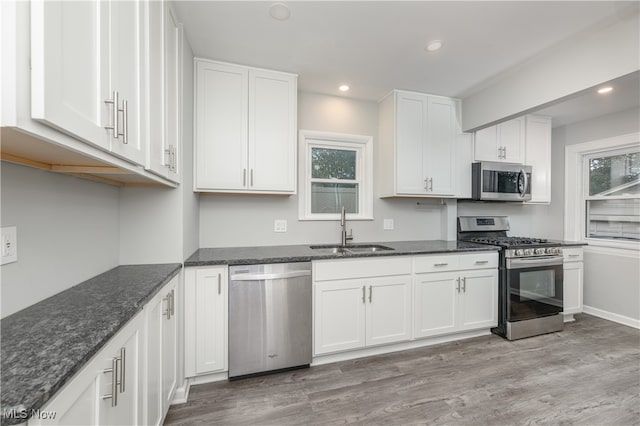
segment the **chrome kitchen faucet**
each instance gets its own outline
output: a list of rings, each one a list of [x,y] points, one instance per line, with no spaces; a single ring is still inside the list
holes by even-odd
[[[346,211],[344,206],[342,206],[341,211],[341,245],[344,246],[348,243],[346,242],[349,241],[353,240],[353,232],[351,228],[349,234],[347,234],[346,227]]]

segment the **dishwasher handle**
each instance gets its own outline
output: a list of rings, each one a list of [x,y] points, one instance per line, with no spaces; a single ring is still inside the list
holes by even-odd
[[[291,271],[279,273],[260,273],[254,274],[250,273],[236,274],[231,276],[231,281],[255,281],[272,280],[294,278],[298,277],[311,276],[311,270],[299,270],[297,271]]]

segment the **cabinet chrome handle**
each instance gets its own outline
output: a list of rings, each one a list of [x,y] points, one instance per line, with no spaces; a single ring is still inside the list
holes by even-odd
[[[119,360],[120,358],[121,367],[119,372],[120,378],[120,392],[123,393],[125,392],[125,379],[126,357],[126,349],[125,347],[121,347]]]
[[[446,266],[449,264],[447,263],[435,263],[434,266],[437,267],[442,266]]]
[[[128,144],[128,102],[127,100],[123,100],[123,106],[122,110],[123,114],[123,131],[117,136],[123,136],[123,144]]]
[[[503,147],[503,159],[506,159],[507,158],[507,154],[506,153],[507,147],[505,147],[507,146]]]
[[[460,290],[460,280],[459,276],[456,280],[457,285],[456,288],[456,289],[459,294]]]
[[[362,286],[362,300],[363,304],[366,303],[366,286]]]
[[[111,399],[111,406],[113,407],[117,406],[118,384],[117,380],[118,372],[118,358],[114,357],[112,360],[112,367],[107,369],[103,369],[103,373],[112,373],[111,394],[103,395],[101,399]]]
[[[246,186],[246,173],[247,171],[245,167],[243,170],[243,187]]]
[[[486,260],[482,261],[475,261],[475,264],[486,264],[489,262]]]
[[[253,187],[254,183],[254,171],[252,168],[250,171],[250,186]]]
[[[578,257],[581,255],[577,254],[570,254],[567,256],[572,257]]]
[[[218,277],[218,293],[220,296],[221,292],[221,275],[219,272]]]
[[[170,171],[175,172],[176,170],[176,153],[175,146],[171,145],[170,144],[169,148],[164,150],[165,156],[165,167],[167,167]]]
[[[424,188],[427,193],[429,190],[428,183],[429,179],[427,178],[424,179],[425,184]]]
[[[429,191],[433,191],[433,178],[429,178]]]
[[[105,129],[113,131],[113,138],[117,138],[119,134],[118,105],[118,91],[113,91],[112,95],[112,99],[103,101],[106,104],[111,104],[111,114],[113,125],[109,126],[105,126]]]
[[[174,316],[175,316],[175,289],[172,289],[171,292],[171,315]]]
[[[372,303],[372,287],[370,284],[369,289],[369,303]]]
[[[166,308],[163,312],[163,315],[165,315],[167,320],[169,320],[171,317],[171,295],[169,292],[163,299],[166,303]]]
[[[462,291],[466,293],[466,277],[462,277]]]

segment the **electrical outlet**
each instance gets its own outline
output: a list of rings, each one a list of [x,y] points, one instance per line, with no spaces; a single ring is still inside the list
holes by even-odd
[[[1,230],[0,242],[1,244],[1,264],[3,265],[8,263],[17,262],[17,229],[14,225],[13,227],[2,227]]]
[[[386,230],[393,230],[394,228],[394,220],[392,219],[384,219],[383,222],[383,229]]]
[[[287,232],[287,220],[275,220],[274,223],[274,232],[278,232],[282,233]]]

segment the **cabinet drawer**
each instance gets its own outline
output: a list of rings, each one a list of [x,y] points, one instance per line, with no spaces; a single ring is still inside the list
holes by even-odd
[[[411,273],[411,257],[389,256],[385,256],[373,259],[369,258],[365,259],[347,259],[323,261],[317,261],[313,263],[313,268],[314,281],[338,280],[356,278],[378,277],[382,276],[403,275]]]
[[[583,261],[583,249],[584,248],[581,247],[577,248],[563,248],[562,250],[563,252],[564,262],[579,262]]]
[[[460,269],[473,269],[494,268],[498,268],[498,256],[497,252],[489,252],[487,253],[483,253],[463,254],[459,256],[459,265]]]
[[[460,259],[460,255],[445,254],[447,255],[437,255],[419,256],[415,257],[414,269],[415,273],[432,272],[438,272],[456,270],[460,269],[459,265]]]

